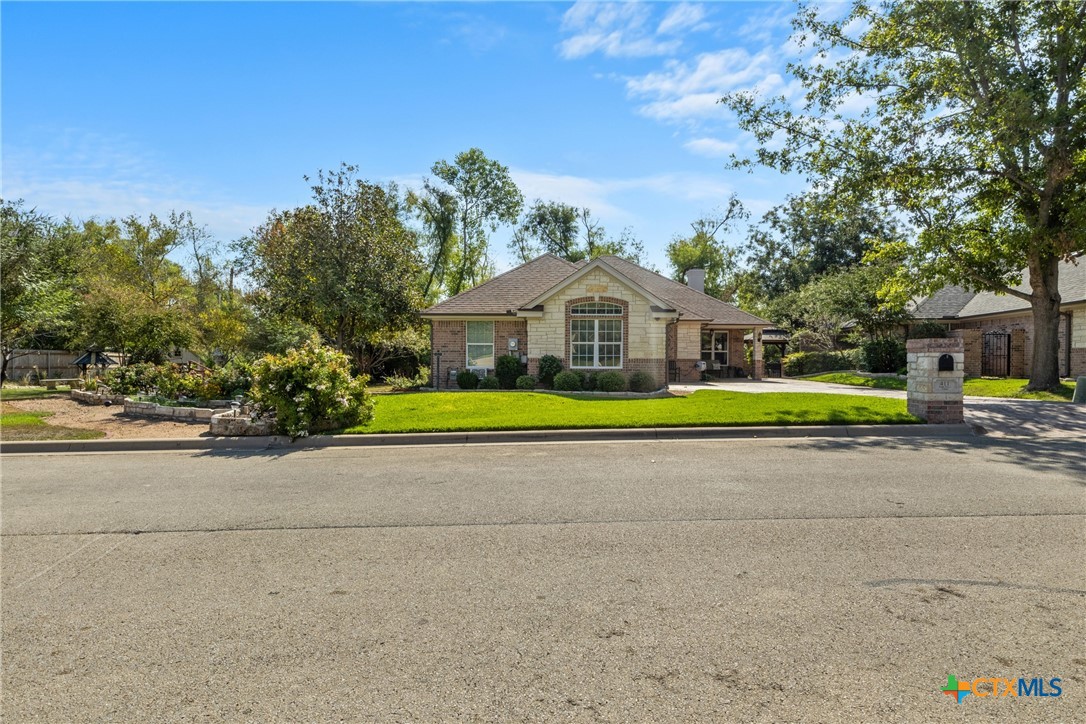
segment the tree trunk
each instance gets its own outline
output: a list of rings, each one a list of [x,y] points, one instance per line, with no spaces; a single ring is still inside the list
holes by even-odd
[[[1029,267],[1032,296],[1031,302],[1034,327],[1031,374],[1027,389],[1033,391],[1058,389],[1059,383],[1059,345],[1060,299],[1058,288],[1058,257],[1030,259]]]

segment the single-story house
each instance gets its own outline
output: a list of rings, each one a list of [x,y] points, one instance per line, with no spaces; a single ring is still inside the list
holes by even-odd
[[[1032,313],[1028,302],[1012,295],[970,291],[959,286],[946,286],[916,304],[911,316],[918,321],[932,321],[946,324],[952,336],[962,337],[965,344],[965,371],[967,375],[1026,377],[1031,375],[1034,332]],[[1065,377],[1086,375],[1086,257],[1081,256],[1071,262],[1064,262],[1059,265],[1059,290],[1061,298],[1059,337],[1059,374]],[[1022,284],[1015,289],[1030,293],[1029,272],[1024,270]]]
[[[624,373],[645,370],[659,383],[700,380],[703,366],[716,377],[746,374],[759,379],[763,373],[761,331],[772,323],[702,293],[704,274],[697,269],[688,274],[689,287],[618,257],[606,256],[575,264],[548,253],[425,310],[421,316],[431,322],[432,370],[437,388],[456,387],[454,372],[468,369],[482,373],[493,371],[498,355],[518,354],[530,374],[538,374],[539,358],[550,354],[560,359],[566,369],[592,371],[617,370]],[[752,331],[752,365],[747,364],[743,336]]]

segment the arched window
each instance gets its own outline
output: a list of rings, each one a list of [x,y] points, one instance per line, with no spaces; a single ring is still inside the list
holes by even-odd
[[[607,302],[584,302],[570,306],[570,368],[595,369],[604,368],[617,369],[622,367],[623,309],[621,305]]]

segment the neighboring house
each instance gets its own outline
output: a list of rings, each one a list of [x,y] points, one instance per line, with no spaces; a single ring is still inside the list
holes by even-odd
[[[704,361],[709,372],[718,376],[749,374],[759,379],[762,375],[761,331],[772,323],[704,294],[700,289],[681,284],[620,258],[608,255],[589,262],[571,263],[548,253],[421,312],[422,317],[431,321],[432,369],[438,388],[456,387],[451,371],[469,369],[482,373],[493,370],[498,355],[517,354],[532,375],[538,374],[539,358],[549,354],[559,358],[566,369],[593,371],[616,370],[628,373],[638,370],[648,371],[657,382],[700,380],[699,361]],[[747,365],[743,336],[753,331],[752,348],[753,370]],[[687,276],[695,284],[704,276],[693,272]]]
[[[963,337],[965,344],[965,372],[969,375],[1027,377],[1031,374],[1034,331],[1029,303],[1015,296],[990,292],[972,292],[957,286],[947,286],[919,302],[913,312],[914,319],[945,323],[953,336]],[[1079,257],[1072,262],[1059,264],[1059,290],[1061,298],[1059,373],[1065,377],[1086,375],[1086,257]],[[1023,273],[1023,283],[1015,289],[1030,293],[1028,270]]]

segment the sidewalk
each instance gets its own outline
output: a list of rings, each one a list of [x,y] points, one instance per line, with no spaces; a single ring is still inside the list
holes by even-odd
[[[99,452],[196,450],[252,452],[271,449],[296,450],[336,447],[491,444],[558,442],[606,442],[668,440],[705,440],[807,438],[909,437],[928,438],[971,437],[974,433],[968,425],[891,425],[823,425],[801,426],[641,428],[501,431],[313,436],[292,441],[284,436],[229,438],[105,439],[78,441],[25,441],[2,443],[0,450],[2,454],[83,453]]]

